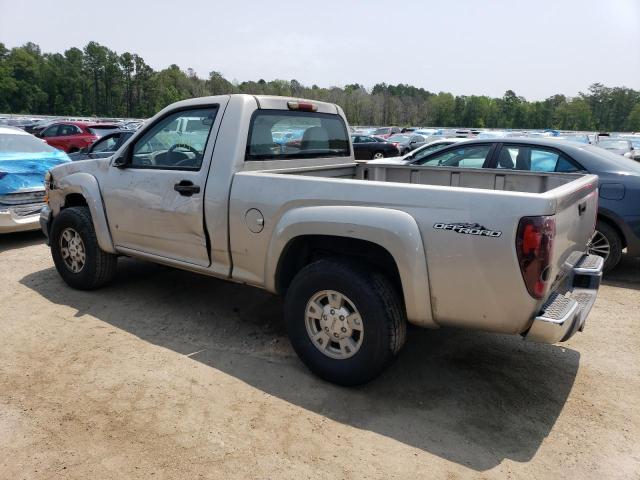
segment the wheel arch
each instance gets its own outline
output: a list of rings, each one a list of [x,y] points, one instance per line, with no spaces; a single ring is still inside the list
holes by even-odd
[[[613,215],[609,215],[609,214],[605,212],[599,211],[597,215],[597,220],[605,223],[613,229],[615,230],[621,240],[622,248],[627,248],[627,240],[624,231],[621,229]]]
[[[57,181],[56,189],[50,192],[51,206],[54,218],[62,209],[75,206],[87,206],[90,211],[95,232],[99,247],[104,251],[110,253],[116,253],[111,237],[100,190],[97,180],[94,176],[87,173],[75,173],[64,177]]]
[[[338,256],[372,264],[388,275],[392,283],[398,288],[406,310],[408,320],[412,323],[426,327],[436,328],[431,309],[427,265],[421,234],[415,220],[408,213],[397,210],[369,207],[345,206],[300,207],[284,214],[274,230],[266,258],[265,271],[265,288],[275,293],[283,294],[296,273],[303,267],[316,259],[329,256]]]

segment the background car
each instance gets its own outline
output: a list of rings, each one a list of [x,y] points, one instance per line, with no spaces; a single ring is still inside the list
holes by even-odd
[[[134,130],[122,130],[120,131],[112,132],[105,135],[97,140],[91,145],[75,153],[68,154],[69,158],[74,161],[80,160],[100,158],[105,158],[110,156],[122,146],[135,132]]]
[[[417,161],[430,154],[443,148],[451,145],[468,141],[468,139],[452,137],[434,141],[420,147],[405,155],[396,158],[371,160],[368,164],[409,164]]]
[[[366,135],[352,135],[352,140],[354,151],[355,160],[382,159],[388,157],[396,157],[400,153],[397,147],[386,141]]]
[[[588,135],[584,134],[561,134],[563,135],[550,137],[551,139],[558,140],[562,140],[570,142],[573,142],[581,144],[587,144],[591,143],[589,139]]]
[[[0,233],[4,233],[39,229],[39,213],[44,204],[44,177],[46,172],[54,166],[70,161],[65,153],[48,145],[41,140],[19,129],[10,127],[0,127]]]
[[[388,137],[387,141],[395,145],[399,149],[401,156],[421,146],[426,144],[426,139],[423,135],[409,134],[396,134]]]
[[[640,150],[636,151],[633,145],[632,141],[620,138],[611,137],[605,138],[598,141],[597,146],[617,154],[636,160],[640,160]]]
[[[379,127],[381,128],[377,128],[371,132],[372,137],[373,136],[377,136],[385,139],[393,135],[401,132],[401,129],[398,127]]]
[[[78,122],[59,122],[51,125],[42,131],[38,136],[51,146],[69,153],[77,152],[90,145],[103,135],[112,131],[118,130],[118,126],[113,124]]]
[[[605,257],[605,272],[612,269],[619,263],[624,247],[630,256],[640,256],[640,213],[638,209],[640,202],[640,163],[595,146],[548,139],[511,138],[492,140],[469,140],[458,145],[450,146],[409,163],[415,165],[472,168],[493,168],[566,173],[571,172],[586,172],[599,175],[599,206],[596,230],[590,245],[590,252]]]

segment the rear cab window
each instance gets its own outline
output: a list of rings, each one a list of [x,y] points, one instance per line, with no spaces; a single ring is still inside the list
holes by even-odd
[[[327,113],[262,109],[255,112],[252,117],[250,126],[245,158],[246,161],[265,160],[278,160],[311,158],[346,157],[350,156],[349,134],[345,123],[341,116]]]

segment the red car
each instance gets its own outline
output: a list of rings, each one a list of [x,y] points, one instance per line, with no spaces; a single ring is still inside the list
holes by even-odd
[[[398,127],[391,126],[393,127],[382,127],[378,128],[371,133],[372,136],[380,137],[381,138],[386,139],[392,135],[396,134],[401,133],[401,129]]]
[[[41,132],[38,136],[51,146],[69,153],[77,152],[93,143],[102,136],[110,132],[118,129],[117,125],[110,124],[70,121],[66,122],[59,122],[51,125]]]

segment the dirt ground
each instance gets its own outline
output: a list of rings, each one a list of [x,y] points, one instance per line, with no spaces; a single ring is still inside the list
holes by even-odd
[[[120,262],[117,282],[96,292],[79,292],[66,288],[54,269],[49,252],[38,232],[0,237],[0,479],[218,478],[225,479],[386,478],[514,478],[639,479],[640,471],[640,260],[628,259],[606,280],[584,332],[562,345],[529,344],[517,338],[458,330],[410,330],[408,343],[397,362],[378,380],[357,389],[339,388],[313,377],[295,356],[285,336],[279,300],[261,291],[126,258]]]

